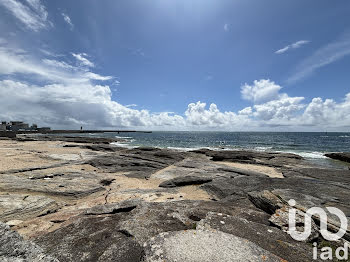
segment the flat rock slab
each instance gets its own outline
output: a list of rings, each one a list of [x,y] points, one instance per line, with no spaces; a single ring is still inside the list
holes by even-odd
[[[49,195],[58,196],[81,197],[89,195],[93,193],[106,190],[100,183],[99,177],[93,173],[68,172],[56,174],[37,174],[33,173],[9,174],[2,174],[0,177],[0,190],[10,192],[14,192],[18,191],[23,192],[34,192],[43,193]]]
[[[187,153],[183,152],[179,152],[168,150],[145,150],[142,148],[135,149],[125,150],[118,153],[112,153],[103,156],[97,157],[87,162],[87,163],[106,172],[110,173],[123,172],[127,172],[126,176],[134,178],[149,178],[152,174],[173,164],[184,159]]]
[[[244,215],[237,212],[233,215],[229,215],[224,213],[209,212],[206,217],[197,224],[197,229],[216,230],[249,240],[262,248],[284,259],[289,262],[308,262],[312,260],[312,245],[294,240],[289,235],[277,228],[261,220],[262,218],[253,220],[254,217],[259,216],[259,213],[247,210],[248,214],[244,218]]]
[[[151,262],[159,262],[163,261],[172,262],[178,261],[185,262],[195,262],[199,261],[204,262],[220,261],[221,262],[244,261],[275,261],[281,262],[280,258],[263,249],[255,244],[245,239],[241,238],[219,231],[195,230],[189,230],[185,231],[169,232],[162,233],[151,239],[145,243],[145,254],[144,261]]]
[[[276,166],[281,167],[279,166],[298,164],[302,163],[302,157],[294,154],[284,153],[261,152],[251,151],[241,151],[237,150],[233,151],[229,150],[217,151],[206,149],[201,149],[192,151],[191,152],[195,153],[204,154],[210,157],[214,161],[220,161],[235,162],[255,164],[261,164],[271,166]]]
[[[346,162],[350,163],[350,152],[345,152],[341,153],[331,153],[325,154],[325,156],[330,158]]]
[[[45,214],[54,212],[59,207],[55,200],[52,199],[45,196],[30,195],[22,194],[8,194],[4,195],[0,195],[0,220],[5,221],[16,219],[21,219],[21,220],[33,218]]]

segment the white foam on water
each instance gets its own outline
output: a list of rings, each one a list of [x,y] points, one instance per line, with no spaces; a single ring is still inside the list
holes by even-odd
[[[115,142],[113,142],[109,144],[119,147],[127,148],[130,149],[135,148],[138,146],[133,146],[127,143]]]
[[[179,151],[191,151],[201,149],[199,148],[190,148],[176,147],[167,147],[167,149],[169,149]]]
[[[338,137],[345,138],[350,138],[350,136],[346,135],[343,135]]]
[[[237,150],[232,148],[227,148],[221,147],[223,148],[213,147],[209,147],[202,146],[198,147],[191,147],[193,148],[187,147],[167,147],[165,148],[174,150],[183,151],[190,151],[202,149],[206,149],[214,151],[218,151],[231,150]]]
[[[315,159],[326,159],[327,157],[323,155],[325,154],[322,152],[316,152],[318,151],[312,152],[306,152],[290,151],[277,151],[275,152],[286,153],[290,153],[298,155],[304,157],[302,158]]]
[[[254,147],[254,150],[257,151],[261,151],[266,152],[264,151],[269,151],[274,147],[265,147],[262,146],[258,147]]]

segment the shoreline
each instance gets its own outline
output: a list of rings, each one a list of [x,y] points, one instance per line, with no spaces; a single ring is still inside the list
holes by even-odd
[[[41,136],[40,138],[20,137],[16,139],[0,139],[0,225],[6,224],[11,227],[3,230],[17,231],[23,239],[39,246],[45,254],[63,261],[80,261],[79,242],[82,236],[90,246],[81,248],[89,256],[102,259],[105,251],[111,249],[118,254],[138,254],[141,259],[150,240],[166,232],[181,232],[185,230],[194,230],[200,234],[206,229],[224,232],[230,237],[239,237],[270,254],[289,261],[308,261],[312,252],[309,244],[298,242],[290,238],[284,229],[282,217],[276,218],[276,212],[286,212],[288,199],[296,200],[301,211],[314,206],[332,205],[341,209],[350,217],[350,171],[327,168],[310,163],[298,155],[285,153],[232,150],[211,150],[203,148],[189,151],[149,147],[125,148],[109,145],[114,142],[122,142],[121,138],[61,137]],[[130,250],[112,249],[115,243],[128,243]],[[336,227],[336,220],[329,218],[329,226]],[[291,246],[290,250],[282,249],[276,243]],[[344,237],[350,241],[350,230]],[[107,239],[101,243],[100,238]]]

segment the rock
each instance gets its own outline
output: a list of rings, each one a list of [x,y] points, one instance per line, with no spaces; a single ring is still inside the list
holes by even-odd
[[[185,152],[179,152],[168,150],[148,150],[144,151],[143,149],[136,148],[134,149],[125,150],[118,153],[101,156],[88,161],[87,163],[93,166],[101,169],[111,173],[120,172],[128,172],[126,176],[134,178],[149,178],[151,174],[155,173],[157,171],[167,167],[181,160],[183,160],[186,154]]]
[[[205,218],[207,213],[213,210],[218,213],[239,214],[246,214],[247,208],[235,207],[230,203],[223,203],[208,201],[181,201],[152,203],[134,200],[94,207],[88,210],[72,220],[70,224],[53,231],[40,236],[35,236],[34,242],[40,245],[47,253],[56,257],[61,261],[99,261],[103,261],[102,256],[104,254],[123,252],[123,256],[128,253],[136,255],[131,261],[138,261],[139,257],[142,253],[142,246],[144,242],[157,235],[163,232],[167,232],[192,229],[196,227],[198,220]],[[113,212],[117,209],[130,207],[135,204],[137,206],[131,210],[123,210],[126,212]],[[125,246],[124,251],[117,248],[119,246]],[[127,261],[122,259],[118,260],[105,260],[108,261]],[[254,205],[248,206],[254,210]]]
[[[9,195],[0,195],[0,221],[8,221],[12,220],[19,219],[23,220],[33,218],[42,215],[55,212],[59,207],[55,200],[52,199],[45,196],[32,195],[20,194],[13,194]]]
[[[322,198],[316,197],[296,191],[288,189],[276,189],[271,191],[253,192],[248,193],[250,199],[255,206],[272,215],[269,221],[279,227],[286,232],[288,231],[288,212],[289,208],[288,201],[292,199],[296,201],[297,221],[300,225],[299,229],[303,232],[303,218],[305,213],[309,208],[316,207],[322,207],[326,212],[328,217],[327,220],[327,226],[331,231],[336,232],[339,230],[340,226],[338,217],[327,211],[326,206],[336,206],[348,215],[349,207],[344,204],[338,203],[331,203],[331,196],[323,196]],[[311,241],[318,237],[318,230],[315,223],[320,223],[320,218],[315,215],[312,222],[312,233],[307,241]],[[350,239],[350,235],[349,224],[348,229],[344,236],[344,239]],[[329,202],[324,202],[327,197]]]
[[[22,221],[24,220],[12,220],[8,221],[5,223],[11,227],[19,225],[24,222]]]
[[[286,204],[283,201],[274,194],[267,190],[263,190],[265,191],[257,192],[250,192],[248,193],[248,197],[253,204],[257,207],[263,210],[269,214],[273,214],[277,211],[276,210],[281,208]]]
[[[186,262],[195,261],[207,262],[218,261],[224,262],[239,261],[275,261],[281,262],[280,258],[263,249],[255,244],[245,239],[234,236],[233,235],[218,231],[196,230],[189,230],[185,231],[171,232],[162,233],[151,239],[145,243],[145,253],[144,262],[158,262],[165,261],[169,262],[182,261]]]
[[[120,203],[107,204],[105,205],[98,205],[89,209],[84,213],[87,215],[96,215],[111,214],[115,214],[125,212],[129,212],[136,208],[137,206],[136,201],[124,201]]]
[[[0,261],[7,262],[24,262],[28,261],[39,262],[60,262],[54,258],[43,253],[43,251],[40,247],[29,241],[24,240],[17,232],[11,230],[9,226],[5,224],[0,222]]]
[[[169,188],[173,187],[177,187],[191,185],[198,185],[210,182],[212,181],[212,179],[204,178],[205,177],[190,176],[186,176],[184,177],[180,177],[165,181],[160,184],[159,187]]]
[[[350,163],[350,152],[340,152],[338,153],[329,153],[325,154],[325,156],[330,158],[342,161],[349,163]]]
[[[61,136],[49,135],[51,136],[43,135],[28,134],[24,135],[17,135],[16,141],[60,141],[85,144],[83,143],[102,144],[106,144],[108,145],[113,142],[123,142],[126,140],[124,139],[109,138],[93,137],[89,137],[69,136]]]
[[[210,157],[214,161],[220,161],[237,162],[255,164],[260,164],[272,166],[281,166],[293,164],[301,164],[302,157],[294,154],[284,153],[261,152],[251,151],[241,151],[237,150],[233,151],[230,150],[214,151],[206,149],[201,149],[199,150],[195,150],[190,152],[201,154],[204,154]]]
[[[41,174],[43,173],[36,174],[32,172],[23,172],[25,173],[13,174],[2,174],[0,177],[0,190],[10,192],[14,192],[18,191],[23,192],[35,192],[55,196],[67,196],[80,198],[106,189],[99,183],[100,179],[96,174],[81,172],[70,172],[54,174]]]
[[[46,252],[55,256],[61,261],[140,261],[142,254],[142,243],[151,237],[161,232],[175,230],[180,230],[189,228],[192,224],[186,225],[178,218],[167,215],[174,210],[157,203],[139,203],[136,208],[130,205],[129,201],[124,201],[114,206],[110,205],[95,207],[89,210],[80,218],[76,220],[69,225],[35,239],[35,242],[43,248]],[[123,207],[125,212],[114,212],[114,210],[122,211]],[[126,210],[129,206],[132,210]],[[91,215],[86,216],[87,213]]]
[[[218,230],[250,241],[264,249],[284,259],[280,261],[299,262],[307,262],[312,261],[312,246],[292,239],[289,235],[276,227],[272,227],[269,223],[262,223],[261,219],[257,220],[253,218],[258,214],[255,210],[254,212],[246,215],[245,217],[238,213],[231,215],[223,213],[209,212],[205,218],[201,220],[197,226],[197,229],[214,230]],[[245,211],[248,212],[249,209]]]
[[[269,221],[274,225],[278,227],[285,232],[288,233],[289,227],[289,211],[290,207],[289,206],[285,206],[280,209],[276,210],[276,212],[270,217]],[[296,230],[300,232],[304,232],[305,228],[304,224],[305,218],[305,213],[297,209],[296,210],[296,216],[295,220],[296,224]],[[319,237],[318,228],[313,220],[311,220],[311,233],[305,241],[307,242],[311,242],[318,238]]]
[[[107,186],[111,185],[114,180],[115,182],[115,179],[107,179],[109,178],[100,180],[100,184],[104,185],[102,186]]]
[[[115,152],[120,150],[120,147],[113,146],[108,144],[109,145],[103,144],[87,144],[89,145],[79,146],[82,148],[89,149],[94,151],[111,152]]]
[[[58,258],[60,262],[87,261],[95,262],[96,261],[105,262],[112,261],[129,262],[140,261],[142,254],[142,247],[137,243],[133,237],[121,232],[115,227],[121,218],[116,215],[109,217],[96,217],[82,218],[69,225],[39,238],[34,241],[39,245],[48,253],[53,255]]]

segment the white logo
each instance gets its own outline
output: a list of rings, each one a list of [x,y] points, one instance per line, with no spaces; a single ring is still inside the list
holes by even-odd
[[[289,208],[289,228],[288,232],[292,238],[298,241],[305,241],[311,234],[311,229],[312,225],[311,220],[313,215],[319,215],[320,221],[320,232],[324,239],[331,241],[336,241],[343,237],[346,232],[348,226],[348,222],[347,218],[343,212],[339,209],[334,207],[325,207],[329,212],[335,215],[339,218],[341,223],[339,231],[336,233],[330,233],[327,229],[327,221],[328,221],[326,212],[322,208],[318,207],[312,207],[306,211],[304,224],[305,226],[304,232],[298,232],[296,229],[296,208]],[[287,202],[291,207],[295,207],[296,203],[294,199],[292,199]]]
[[[296,230],[296,209],[292,207],[296,205],[296,200],[292,199],[287,202],[291,207],[289,210],[289,228],[288,232],[292,238],[298,241],[305,241],[311,235],[312,223],[312,215],[318,215],[320,220],[320,229],[319,231],[323,237],[325,239],[329,241],[336,241],[342,238],[347,231],[348,223],[347,217],[345,215],[340,209],[333,207],[326,207],[329,213],[336,215],[340,221],[340,227],[337,233],[332,233],[327,230],[327,225],[328,221],[327,214],[322,208],[318,207],[313,207],[307,210],[304,217],[304,231],[300,232]],[[344,247],[338,247],[335,251],[335,256],[340,260],[348,259],[348,251],[349,245],[345,241]],[[320,259],[325,260],[333,259],[333,251],[331,247],[323,247],[321,250]],[[317,259],[318,257],[317,245],[316,241],[313,245],[313,259]]]

